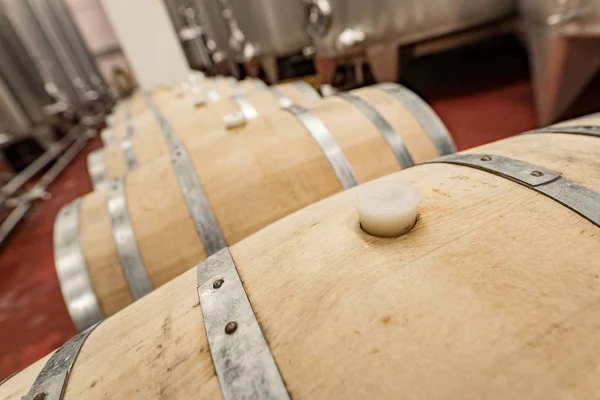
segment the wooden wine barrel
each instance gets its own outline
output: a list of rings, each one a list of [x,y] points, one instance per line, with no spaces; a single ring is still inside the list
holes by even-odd
[[[385,180],[408,182],[421,192],[418,221],[414,229],[402,237],[382,239],[365,234],[358,224],[355,190],[350,190],[306,208],[215,255],[143,299],[96,326],[80,347],[85,335],[61,349],[58,358],[77,354],[63,399],[220,399],[368,399],[591,399],[600,392],[600,337],[597,333],[600,322],[600,174],[597,169],[600,137],[554,133],[537,133],[518,136],[386,176]],[[33,382],[50,358],[46,357],[0,386],[0,399],[17,400],[29,392],[28,400],[44,389]]]
[[[178,102],[168,110],[164,112],[165,107],[155,107],[160,113],[171,122],[171,127],[183,145],[194,139],[207,137],[206,133],[225,126],[224,118],[233,112],[241,111],[248,121],[280,110],[283,105],[292,103],[303,106],[308,106],[320,100],[318,92],[305,82],[298,81],[291,83],[278,85],[267,90],[256,90],[224,99],[208,107],[195,108],[191,101]],[[129,139],[90,154],[88,158],[88,169],[95,189],[106,187],[110,180],[122,177],[132,170],[170,152],[172,144],[169,138],[169,132],[155,114],[148,114],[133,122]]]
[[[178,146],[171,154],[139,168],[110,186],[108,191],[97,191],[63,209],[55,224],[55,259],[65,299],[76,326],[81,330],[105,316],[112,314],[229,244],[233,244],[275,221],[299,209],[345,189],[401,169],[454,151],[454,146],[445,127],[432,110],[413,93],[398,85],[388,84],[358,90],[323,101],[323,105],[309,110],[294,106],[281,113],[255,120],[242,134],[221,130],[207,133],[208,137],[191,146]],[[85,290],[79,285],[83,282],[89,282]]]
[[[101,133],[105,145],[112,145],[130,137],[137,132],[142,132],[156,124],[154,114],[148,104],[149,99],[156,106],[160,107],[166,115],[170,116],[173,112],[177,115],[181,115],[181,110],[200,106],[199,100],[205,101],[202,106],[208,109],[213,105],[217,104],[235,94],[251,93],[257,90],[263,90],[267,88],[266,84],[260,80],[254,79],[249,79],[238,81],[231,77],[205,78],[204,82],[192,84],[187,82],[183,85],[176,85],[157,89],[149,94],[139,91],[130,98],[123,101],[113,112],[114,117],[110,119],[110,126]]]

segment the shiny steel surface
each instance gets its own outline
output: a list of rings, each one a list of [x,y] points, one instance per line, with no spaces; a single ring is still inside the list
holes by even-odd
[[[79,213],[82,199],[78,199],[62,209],[59,213],[54,225],[54,240],[55,262],[61,290],[70,315],[78,331],[82,331],[100,321],[105,317],[94,291],[81,245],[79,231]]]
[[[519,11],[522,18],[528,23],[552,26],[558,26],[569,22],[573,22],[583,19],[587,16],[598,11],[599,3],[594,0],[519,0]]]
[[[8,86],[7,82],[0,75],[0,133],[6,133],[12,136],[19,136],[25,134],[31,126],[32,122],[19,102],[16,96]]]
[[[213,363],[224,400],[253,399],[289,400],[290,396],[254,312],[236,268],[235,263],[228,248],[224,248],[197,266],[199,302]]]
[[[580,184],[563,177],[561,172],[550,170],[543,167],[507,157],[495,155],[473,154],[466,154],[461,153],[443,157],[430,161],[430,163],[445,163],[461,165],[482,170],[502,177],[518,183],[544,195],[563,205],[600,228],[600,193]]]
[[[124,178],[122,178],[112,183],[109,188],[107,205],[111,222],[112,232],[121,266],[129,287],[130,292],[135,301],[149,293],[153,290],[153,286],[139,250],[135,233],[132,226],[128,210]]]
[[[403,169],[414,165],[414,161],[410,153],[406,147],[401,135],[397,132],[394,129],[380,113],[366,101],[361,98],[350,93],[341,93],[336,95],[347,101],[354,106],[366,116],[376,127],[394,153]]]
[[[596,0],[519,0],[520,17],[529,49],[538,122],[542,126],[556,122],[600,68],[600,3]]]
[[[233,58],[229,46],[230,28],[222,16],[221,7],[218,0],[193,0],[193,4],[198,14],[198,17],[204,27],[206,34],[208,40],[214,43],[216,52],[213,54],[221,53],[224,58]],[[213,61],[218,62],[218,57],[213,56]]]
[[[44,0],[21,0],[28,2],[30,8],[47,40],[62,66],[67,73],[76,89],[84,102],[91,100],[95,100],[98,94],[93,92],[89,82],[81,66],[78,64],[76,55],[72,50],[71,44],[66,41],[63,36],[59,24],[55,21],[48,1]]]
[[[30,390],[21,400],[63,400],[70,374],[80,351],[88,337],[96,326],[94,326],[70,340],[58,349],[48,360],[36,378]]]
[[[45,0],[53,17],[63,41],[67,43],[69,48],[80,66],[88,85],[100,94],[106,94],[107,89],[107,85],[98,66],[96,59],[92,54],[85,41],[68,6],[65,2],[67,0]]]
[[[409,43],[465,29],[503,17],[515,11],[516,7],[515,0],[374,0],[370,1],[356,0],[307,0],[306,13],[309,17],[312,3],[327,3],[330,9],[331,21],[327,29],[322,28],[322,20],[315,18],[313,22],[306,21],[310,28],[312,38],[317,50],[317,54],[331,57],[342,56],[371,45],[387,42]],[[347,40],[349,33],[353,33],[353,39],[359,31],[365,35],[363,40]]]
[[[402,103],[405,108],[414,116],[433,142],[440,156],[456,153],[456,147],[448,130],[439,117],[427,103],[413,92],[401,85],[390,83],[385,83],[375,86],[393,96]]]
[[[310,39],[304,26],[302,2],[297,0],[257,0],[250,2],[246,0],[228,0],[229,5],[248,43],[254,46],[258,56],[271,56],[280,57],[298,53],[305,47],[310,45]]]
[[[192,0],[164,0],[168,12],[189,64],[193,68],[205,68],[210,69],[212,65],[208,49],[205,47],[203,36],[204,30],[200,24],[200,20],[198,16]]]
[[[47,94],[44,88],[44,83],[31,57],[7,16],[3,13],[0,7],[0,80],[2,80],[1,89],[3,100],[0,101],[4,105],[0,105],[0,123],[9,127],[12,134],[24,133],[31,124],[39,124],[46,119],[44,108],[53,103],[53,99]],[[6,103],[14,103],[10,106]]]
[[[43,79],[46,90],[56,95],[59,95],[71,104],[79,104],[86,101],[85,93],[79,88],[75,86],[68,71],[63,64],[59,56],[55,53],[49,40],[46,36],[27,1],[23,0],[0,0],[0,8],[10,20],[29,53],[33,58],[38,69]]]
[[[101,149],[89,154],[87,159],[88,169],[93,186],[95,190],[99,190],[106,187],[110,182],[107,168],[103,150]]]
[[[284,108],[298,119],[317,143],[328,160],[340,183],[344,190],[354,187],[359,183],[357,178],[349,161],[331,133],[322,121],[308,110],[298,105],[291,105]]]

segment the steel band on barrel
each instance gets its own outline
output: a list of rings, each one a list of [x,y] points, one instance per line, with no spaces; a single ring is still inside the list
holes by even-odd
[[[309,132],[321,149],[332,167],[343,189],[348,189],[358,185],[358,180],[351,166],[342,149],[324,123],[309,111],[302,107],[295,105],[291,105],[285,109],[295,116],[304,126]]]
[[[21,400],[62,400],[64,396],[72,368],[85,342],[91,333],[98,325],[94,325],[84,332],[81,333],[66,343],[53,354],[46,363],[36,378],[30,390]]]
[[[402,168],[407,168],[414,165],[414,161],[409,151],[408,151],[402,138],[376,109],[363,99],[350,93],[340,93],[338,96],[349,102],[365,115],[376,127],[383,137],[397,158]]]
[[[563,177],[561,173],[539,166],[511,158],[496,155],[474,154],[454,154],[431,161],[428,163],[444,163],[465,166],[485,171],[505,178],[520,184],[544,195],[563,205],[591,222],[600,228],[600,194],[582,185]]]
[[[414,93],[401,85],[390,83],[382,83],[375,86],[393,96],[402,103],[405,108],[414,116],[433,142],[440,156],[456,153],[456,147],[447,129],[441,120],[426,102]]]
[[[88,169],[93,186],[95,190],[99,190],[107,187],[110,181],[109,177],[106,163],[103,150],[98,150],[89,154],[87,159]]]
[[[193,163],[188,152],[177,136],[169,121],[168,121],[153,104],[151,107],[160,123],[164,135],[171,149],[171,159],[179,183],[198,233],[204,244],[207,254],[210,255],[226,247],[226,242],[194,167]]]
[[[105,316],[94,290],[87,266],[80,240],[79,217],[82,199],[78,199],[61,209],[55,222],[53,239],[54,243],[56,268],[62,293],[70,315],[78,331],[82,331],[102,320]]]
[[[108,201],[107,205],[111,222],[113,236],[122,268],[132,296],[136,300],[144,296],[153,290],[153,286],[141,256],[128,211],[125,190],[124,177],[111,184],[108,195]]]
[[[228,248],[224,248],[197,266],[198,281],[198,296],[213,362],[224,400],[245,399],[290,399],[289,395],[275,361],[259,325],[237,271],[234,261]]]

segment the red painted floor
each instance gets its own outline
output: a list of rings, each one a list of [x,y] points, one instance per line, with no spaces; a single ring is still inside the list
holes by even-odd
[[[63,301],[54,267],[52,234],[55,217],[61,207],[92,190],[91,182],[87,173],[87,154],[101,147],[101,140],[97,138],[91,141],[82,152],[49,189],[52,196],[49,200],[37,203],[27,218],[21,224],[0,251],[0,380],[25,367],[64,343],[76,334]]]
[[[52,233],[54,218],[61,207],[76,198],[91,191],[92,187],[87,173],[86,158],[88,153],[100,147],[100,139],[95,139],[50,189],[52,199],[37,204],[30,216],[20,227],[0,253],[0,380],[32,363],[65,342],[76,333],[65,308],[54,269],[52,242]],[[407,85],[413,88],[429,102],[447,125],[460,150],[513,135],[534,128],[535,124],[531,86],[526,67],[527,60],[522,50],[513,44],[497,43],[491,49],[479,48],[418,60],[411,66],[407,74]],[[600,110],[600,76],[596,78],[566,115],[571,118]]]

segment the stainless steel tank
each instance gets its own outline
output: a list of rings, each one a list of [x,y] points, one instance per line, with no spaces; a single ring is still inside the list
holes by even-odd
[[[239,53],[246,62],[258,61],[266,72],[268,81],[274,82],[278,80],[276,62],[278,58],[301,54],[303,49],[310,46],[311,42],[304,25],[304,13],[301,1],[297,0],[220,0],[230,9],[239,29],[243,35],[244,42],[239,44]]]
[[[558,120],[600,68],[600,0],[519,0],[519,6],[521,21],[529,49],[538,122],[541,127]]]
[[[42,2],[53,19],[58,29],[63,41],[67,42],[69,48],[80,66],[85,78],[90,86],[102,95],[108,94],[108,85],[103,76],[99,68],[96,58],[91,52],[77,25],[75,20],[68,6],[64,0],[33,0],[31,1]]]
[[[24,136],[32,128],[33,124],[31,120],[26,113],[19,101],[2,76],[0,76],[0,135],[7,134],[11,137],[15,137]]]
[[[192,0],[164,0],[165,3],[176,32],[182,45],[183,49],[191,68],[207,70],[212,70],[212,61],[210,56],[210,52],[206,46],[204,30],[196,9]]]
[[[17,105],[22,110],[16,114],[25,114],[24,119],[17,115],[17,119],[21,121],[26,119],[30,122],[26,125],[42,123],[46,118],[44,109],[54,101],[46,92],[44,88],[44,82],[35,66],[34,62],[24,47],[23,43],[15,31],[11,23],[5,15],[0,12],[0,77],[3,81],[4,100],[3,104],[13,104],[9,107],[12,111]],[[13,96],[14,100],[8,101],[9,97]]]
[[[23,42],[27,50],[32,56],[44,80],[45,86],[48,92],[70,104],[78,106],[96,98],[97,94],[86,82],[84,75],[75,61],[75,57],[70,52],[66,43],[62,41],[57,29],[50,18],[45,17],[42,10],[37,10],[36,14],[27,0],[0,0],[3,12],[7,15]]]
[[[239,77],[239,72],[236,63],[242,59],[236,59],[236,54],[230,46],[230,38],[233,38],[230,23],[223,16],[223,4],[218,0],[192,0],[192,4],[197,13],[197,17],[204,29],[207,47],[210,52],[213,64],[220,66],[226,66],[232,74]]]
[[[379,52],[380,58],[392,60],[395,49],[399,46],[449,34],[493,21],[508,16],[516,11],[516,0],[373,0],[369,1],[355,0],[304,0],[307,28],[312,38],[318,56],[333,59],[353,56],[366,51],[371,47],[389,43],[390,47]]]

